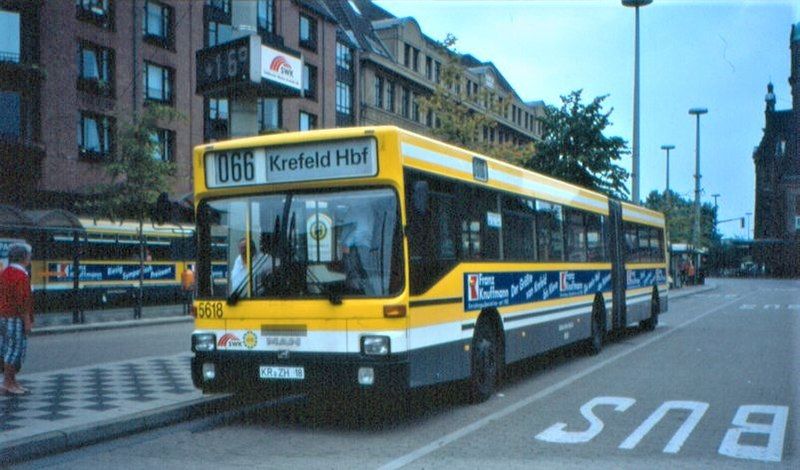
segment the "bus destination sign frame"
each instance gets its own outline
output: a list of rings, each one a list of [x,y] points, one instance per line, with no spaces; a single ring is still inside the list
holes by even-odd
[[[378,175],[377,141],[372,137],[345,140],[316,142],[308,144],[270,147],[256,147],[209,151],[204,154],[206,185],[209,189],[276,184],[338,179],[372,177]]]

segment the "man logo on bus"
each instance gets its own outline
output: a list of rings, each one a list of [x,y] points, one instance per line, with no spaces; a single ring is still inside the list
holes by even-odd
[[[468,301],[475,301],[480,300],[479,289],[478,284],[480,275],[476,274],[468,274]]]
[[[559,274],[559,288],[561,292],[563,292],[567,290],[567,276],[568,272],[562,270]]]

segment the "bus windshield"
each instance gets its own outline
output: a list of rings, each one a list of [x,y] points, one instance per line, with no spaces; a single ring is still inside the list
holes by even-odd
[[[200,295],[209,298],[227,298],[230,304],[242,299],[323,297],[339,304],[342,297],[380,297],[398,293],[403,285],[402,243],[397,193],[389,188],[348,190],[295,192],[211,200],[203,204],[198,219],[199,251],[202,257],[211,257],[198,263],[199,278],[211,281],[199,283]],[[223,260],[228,269],[221,270]]]

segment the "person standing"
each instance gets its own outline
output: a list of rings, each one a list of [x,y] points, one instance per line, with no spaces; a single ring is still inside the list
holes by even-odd
[[[9,247],[8,255],[9,265],[0,274],[0,357],[2,357],[4,377],[0,390],[10,394],[19,395],[29,392],[16,381],[16,374],[20,371],[27,347],[27,337],[31,330],[33,323],[33,305],[30,280],[27,270],[31,260],[31,246],[23,243],[15,243]]]

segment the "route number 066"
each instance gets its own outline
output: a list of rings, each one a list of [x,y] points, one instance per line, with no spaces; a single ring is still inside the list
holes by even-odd
[[[197,309],[197,318],[222,318],[223,313],[223,309],[222,302],[199,302]]]
[[[255,169],[254,156],[251,150],[243,151],[221,152],[215,155],[216,165],[217,181],[222,184],[229,183],[236,183],[252,181],[255,179]]]

